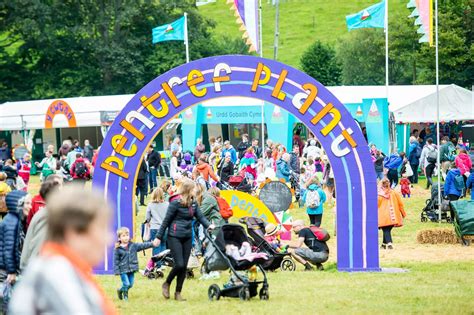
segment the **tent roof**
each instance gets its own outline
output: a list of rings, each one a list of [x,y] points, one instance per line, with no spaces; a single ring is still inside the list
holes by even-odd
[[[47,99],[45,100],[39,100],[12,102],[7,102],[0,105],[0,130],[22,130],[22,124],[24,129],[45,129],[45,119],[48,108],[56,99]],[[100,111],[120,111],[131,99],[135,95],[129,94],[127,95],[97,96],[91,97],[85,97],[65,98],[61,99],[69,105],[75,114],[76,122],[78,127],[93,126],[101,126]],[[69,127],[66,119],[63,115],[59,115],[54,117],[54,127],[58,128]]]
[[[416,85],[406,86],[389,86],[389,98],[390,110],[394,112],[398,121],[415,121],[420,122],[434,112],[429,104],[434,104],[432,99],[436,90],[435,85]],[[49,99],[45,100],[38,100],[14,102],[7,102],[0,105],[0,130],[39,129],[44,129],[46,112],[50,104],[57,99]],[[105,111],[117,112],[123,109],[133,96],[133,94],[121,95],[66,98],[62,99],[69,104],[75,114],[77,126],[81,127],[88,126],[97,126],[101,125],[100,112]],[[455,85],[440,85],[441,95],[441,107],[446,109],[446,114],[442,114],[442,120],[463,120],[474,119],[472,104],[472,93]],[[363,99],[376,98],[386,98],[386,86],[336,86],[327,88],[343,103],[361,103]],[[236,96],[235,98],[221,98],[202,102],[206,106],[219,106],[232,105],[261,106],[262,102],[258,100],[250,100]],[[66,117],[59,115],[54,118],[54,128],[68,127]],[[447,108],[456,102],[456,116],[452,118],[451,111]],[[418,113],[415,117],[412,109],[406,109],[412,103]],[[409,113],[408,118],[399,119],[403,113]],[[420,101],[426,110],[421,113]],[[465,102],[469,97],[470,103]],[[464,118],[459,118],[460,114]]]
[[[453,84],[452,85],[440,86],[439,96],[440,112],[440,121],[449,122],[447,121],[466,120],[474,120],[474,101],[473,92]],[[397,122],[409,123],[412,122],[433,122],[437,120],[436,101],[436,91],[428,95],[393,111]]]

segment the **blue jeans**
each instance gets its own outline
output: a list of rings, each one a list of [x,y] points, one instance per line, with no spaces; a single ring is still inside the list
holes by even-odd
[[[157,169],[151,166],[150,171],[148,174],[149,183],[150,191],[157,187]]]
[[[130,272],[128,273],[124,273],[120,274],[120,276],[122,283],[122,288],[120,289],[122,292],[126,292],[131,288],[133,287],[134,281],[134,272]]]
[[[376,172],[377,178],[378,180],[382,180],[384,177],[384,172],[382,171],[379,172],[379,171]]]
[[[167,249],[166,246],[167,236],[167,232],[165,232],[161,240],[160,240],[161,242],[159,246],[157,247],[153,247],[152,251],[152,255],[154,256],[158,254]],[[150,232],[150,241],[153,241],[155,238],[158,232],[158,229],[151,229]]]

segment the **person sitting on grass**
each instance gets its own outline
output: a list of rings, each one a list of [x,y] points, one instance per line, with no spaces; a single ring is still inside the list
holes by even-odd
[[[157,239],[152,242],[136,243],[130,241],[129,229],[125,227],[118,228],[117,234],[118,240],[114,252],[114,275],[120,275],[122,283],[122,287],[117,290],[118,298],[121,300],[128,300],[128,292],[133,287],[134,281],[134,275],[139,269],[137,252],[145,250],[154,247],[158,247],[158,243]]]
[[[324,270],[322,263],[327,262],[329,255],[329,249],[326,242],[318,240],[312,231],[307,227],[305,227],[303,220],[297,220],[293,222],[292,227],[293,232],[298,235],[298,239],[290,244],[290,252],[293,258],[305,266],[305,271],[309,271],[313,270],[312,264],[316,265],[318,270]],[[307,247],[303,247],[304,243]]]
[[[99,194],[90,192],[73,185],[60,191],[53,193],[47,201],[48,211],[47,223],[48,227],[47,243],[43,246],[39,257],[31,262],[13,292],[9,310],[9,314],[116,314],[116,309],[100,287],[92,273],[92,268],[97,265],[103,260],[104,250],[109,244],[112,239],[109,227],[111,220],[111,211],[105,199]],[[80,200],[80,202],[71,202],[71,200]]]

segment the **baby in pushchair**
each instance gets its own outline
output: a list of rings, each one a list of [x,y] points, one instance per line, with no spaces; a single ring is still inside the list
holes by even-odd
[[[205,232],[208,243],[204,259],[203,268],[205,272],[230,270],[232,274],[233,280],[226,284],[222,289],[216,284],[210,286],[208,292],[208,296],[210,300],[217,300],[224,296],[229,297],[238,297],[243,300],[247,300],[254,296],[259,295],[261,299],[268,299],[268,284],[266,274],[261,265],[269,258],[264,252],[252,252],[252,247],[243,227],[235,224],[225,224],[220,229],[215,239]],[[242,276],[238,271],[254,271],[257,266],[263,275],[263,280],[259,281]],[[262,284],[262,288],[258,291],[258,284]]]

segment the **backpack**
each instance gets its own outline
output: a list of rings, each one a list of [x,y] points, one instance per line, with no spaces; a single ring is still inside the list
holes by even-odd
[[[420,145],[417,145],[416,150],[416,158],[420,159],[419,158],[421,157],[422,149]]]
[[[219,211],[223,219],[227,220],[231,217],[233,216],[233,210],[225,199],[221,197],[216,197],[217,202],[219,207]]]
[[[330,235],[327,230],[324,229],[316,226],[309,226],[309,228],[314,235],[318,241],[325,242],[329,240],[330,239]]]
[[[305,207],[313,209],[319,207],[321,203],[321,200],[320,195],[318,189],[313,190],[309,189],[307,190],[306,196]]]
[[[427,159],[428,163],[436,163],[437,161],[437,152],[436,150],[432,150],[430,151],[429,151],[427,155]]]
[[[77,177],[84,177],[86,173],[86,166],[84,162],[76,162],[75,167],[75,173]]]
[[[456,175],[454,179],[454,185],[457,190],[461,191],[462,195],[466,187],[465,186],[464,179],[462,175]]]

